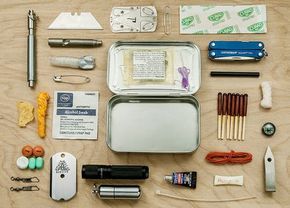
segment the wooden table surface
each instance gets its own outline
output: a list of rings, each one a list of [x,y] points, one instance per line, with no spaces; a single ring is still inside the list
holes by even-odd
[[[139,0],[115,1],[62,0],[40,1],[2,0],[0,4],[1,31],[0,42],[0,64],[1,68],[0,85],[0,166],[0,207],[6,208],[13,207],[21,208],[32,207],[154,207],[235,207],[290,207],[290,140],[289,131],[290,121],[289,117],[290,109],[290,43],[289,19],[290,0],[270,1],[231,0],[218,1],[161,1]],[[106,85],[106,75],[107,51],[111,44],[118,40],[182,40],[193,41],[200,47],[202,59],[202,86],[196,95],[201,105],[201,144],[197,151],[191,154],[150,154],[114,153],[106,146],[106,105],[112,94]],[[267,4],[268,34],[208,35],[179,35],[179,4],[218,4],[222,5],[239,4]],[[53,102],[53,92],[57,90],[96,90],[100,92],[99,115],[99,135],[97,141],[56,141],[51,137]],[[91,187],[96,181],[82,180],[80,172],[82,164],[141,164],[150,166],[150,179],[136,183],[142,186],[143,196],[139,201],[101,200],[91,194]],[[217,140],[216,98],[219,91],[228,92],[249,93],[249,100],[246,138],[244,142]],[[157,31],[149,34],[113,34],[108,23],[112,6],[137,5],[155,5],[159,13]],[[52,154],[65,150],[75,155],[78,161],[78,194],[69,202],[55,202],[49,196],[49,179],[50,175],[49,160]],[[260,40],[265,43],[269,56],[259,62],[251,63],[215,63],[207,59],[207,46],[210,40]],[[41,91],[47,91],[51,96],[47,119],[47,137],[41,140],[37,134],[37,126],[35,120],[25,128],[18,128],[16,102],[27,101],[36,106],[36,96]],[[49,25],[59,13],[67,11],[90,11],[105,29],[101,31],[52,31],[47,29]],[[34,90],[27,87],[26,77],[27,13],[30,8],[34,9],[39,16],[37,31],[37,65],[38,81]],[[21,149],[25,144],[42,145],[45,149],[45,167],[41,171],[19,170],[16,166],[16,160],[21,154]],[[87,54],[95,56],[97,64],[96,69],[86,72],[53,67],[49,63],[49,56],[82,56]],[[217,166],[206,162],[204,158],[209,151],[230,151],[230,150],[251,152],[254,160],[247,165],[231,165]],[[73,49],[51,48],[47,45],[48,37],[97,38],[103,40],[103,47],[95,49]],[[163,180],[163,176],[175,170],[194,170],[198,172],[197,188],[193,191],[187,188],[172,186]],[[276,167],[276,193],[265,193],[263,157],[269,144],[275,157]],[[189,202],[161,197],[155,194],[156,190],[192,198],[218,199],[248,196],[256,196],[256,199],[245,201],[222,203]],[[53,83],[52,78],[53,74],[74,73],[86,74],[92,79],[89,84],[78,86]],[[37,192],[9,192],[10,186],[21,186],[26,184],[10,181],[10,176],[18,176],[22,177],[37,176],[40,180],[39,186],[41,190]],[[210,78],[209,72],[216,69],[251,71],[260,71],[260,78]],[[213,175],[244,175],[244,187],[213,187]],[[273,109],[264,111],[259,105],[261,98],[260,83],[266,80],[271,81],[273,89]],[[163,17],[163,7],[170,5],[172,16],[172,33],[168,36],[164,34],[162,25]],[[267,138],[261,134],[261,126],[270,120],[277,126],[277,133],[271,138]],[[135,183],[131,181],[98,181],[99,184],[104,183],[114,184]]]

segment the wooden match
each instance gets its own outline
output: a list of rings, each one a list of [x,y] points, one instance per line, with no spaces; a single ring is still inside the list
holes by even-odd
[[[231,104],[230,119],[230,140],[233,139],[234,129],[234,123],[235,107],[235,102],[236,98],[235,94],[231,94]]]
[[[236,96],[235,104],[235,108],[234,121],[234,138],[232,139],[236,140],[238,137],[238,126],[239,110],[239,94],[234,95]]]
[[[238,140],[240,141],[242,138],[242,134],[243,118],[243,112],[244,110],[243,105],[244,107],[243,99],[243,95],[240,95],[239,98],[239,117],[238,132]]]
[[[222,101],[223,103],[222,98],[222,94],[220,91],[218,94],[217,104],[218,116],[218,139],[219,139],[223,138],[221,137],[222,125]]]
[[[224,139],[225,138],[226,124],[227,114],[226,116],[227,112],[227,94],[225,93],[223,94],[222,107],[222,128],[221,135],[221,139]]]
[[[242,141],[246,140],[245,139],[245,133],[246,119],[247,113],[248,99],[248,95],[246,94],[245,93],[243,101],[244,105],[243,108],[244,106],[243,111],[243,118],[242,133]]]
[[[226,138],[229,139],[230,139],[230,119],[231,115],[230,117],[231,109],[231,93],[228,93],[227,96],[227,114],[226,129]]]

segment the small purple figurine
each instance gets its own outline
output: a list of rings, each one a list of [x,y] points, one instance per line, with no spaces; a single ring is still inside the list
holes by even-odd
[[[180,73],[182,77],[182,86],[183,88],[188,89],[189,87],[188,74],[189,76],[190,70],[191,69],[189,69],[184,66],[183,67],[179,67],[178,70],[179,74]]]

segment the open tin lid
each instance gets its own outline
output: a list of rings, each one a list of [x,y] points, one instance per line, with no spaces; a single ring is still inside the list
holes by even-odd
[[[109,100],[107,111],[107,137],[106,142],[110,149],[117,152],[167,153],[189,153],[194,151],[200,146],[200,107],[198,101],[192,96],[171,97],[161,96],[129,96],[115,95]]]
[[[201,83],[201,61],[199,48],[191,42],[164,41],[160,42],[157,41],[133,42],[120,41],[113,44],[109,50],[108,57],[107,84],[112,92],[119,95],[140,95],[163,96],[170,96],[175,95],[182,96],[194,94],[198,91]]]

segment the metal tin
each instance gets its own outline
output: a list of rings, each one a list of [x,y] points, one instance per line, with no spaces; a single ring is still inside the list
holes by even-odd
[[[174,41],[154,42],[124,42],[120,41],[113,44],[109,50],[108,59],[108,69],[107,84],[111,91],[117,95],[111,98],[108,104],[107,111],[107,137],[106,141],[110,149],[119,152],[135,152],[158,153],[186,153],[191,152],[197,149],[200,143],[200,108],[197,100],[191,95],[197,92],[200,87],[201,81],[201,67],[200,52],[197,46],[190,42],[178,42]],[[156,80],[155,78],[135,79],[134,74],[136,57],[136,53],[149,54],[149,60],[151,60],[151,52],[163,53],[165,58],[165,75],[162,80]],[[179,68],[186,68],[189,72],[186,78],[188,82],[188,87],[183,85],[184,74],[180,73]],[[152,69],[155,73],[155,64]],[[144,70],[147,70],[147,64]]]
[[[183,153],[191,152],[197,149],[200,143],[200,118],[199,103],[193,96],[175,97],[163,97],[141,96],[119,96],[115,96],[109,101],[107,115],[107,145],[113,150],[119,152],[132,152]]]

